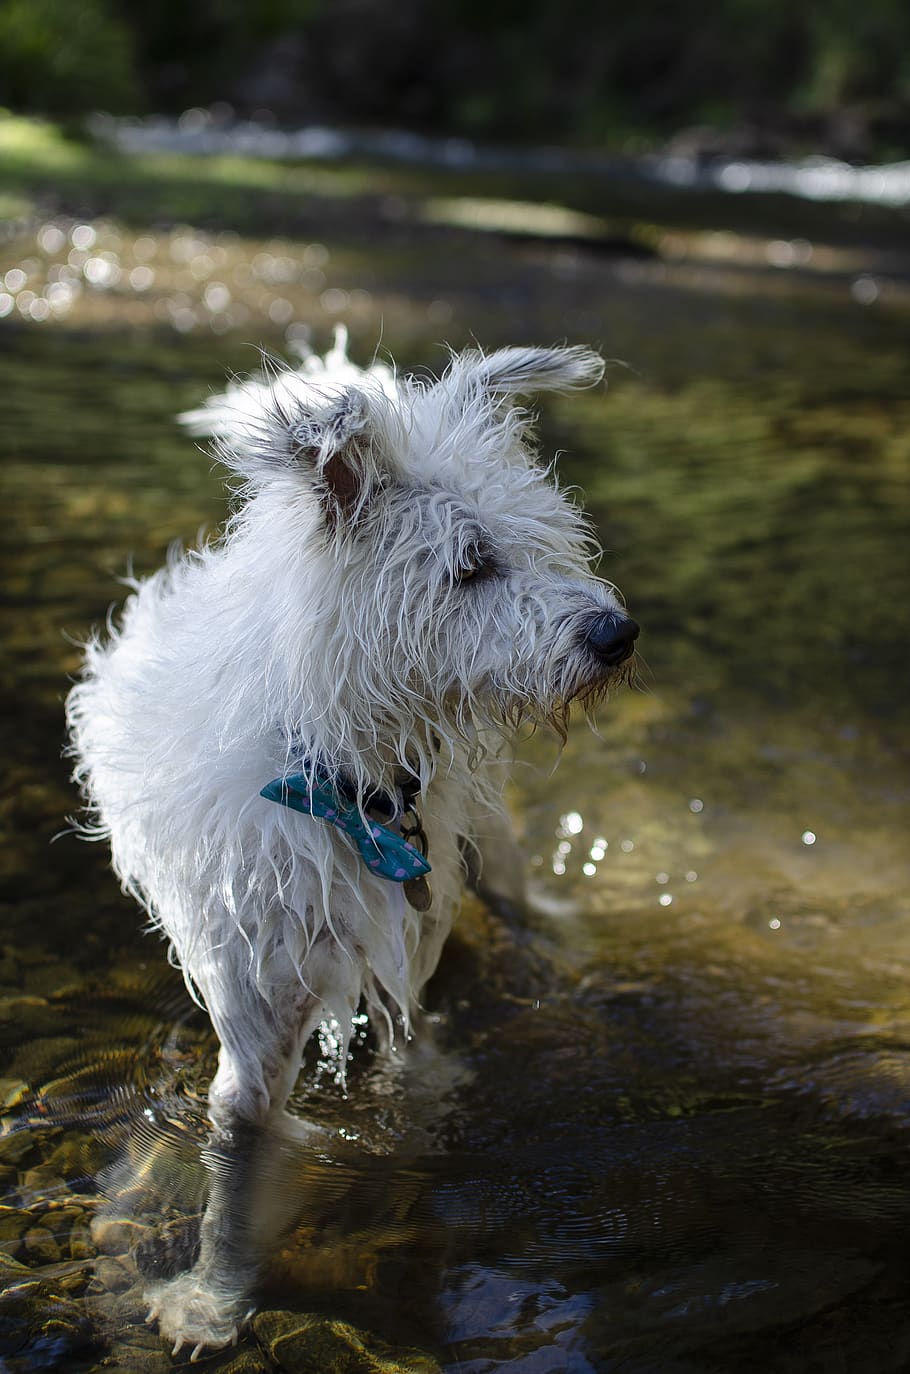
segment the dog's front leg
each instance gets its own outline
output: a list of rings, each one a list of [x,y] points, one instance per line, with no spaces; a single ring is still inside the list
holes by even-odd
[[[173,1354],[189,1345],[193,1361],[205,1350],[232,1344],[252,1310],[251,1295],[270,1246],[292,1220],[271,1193],[269,1158],[280,1146],[284,1108],[298,1073],[305,1041],[324,1012],[324,1006],[296,980],[265,1000],[246,985],[219,978],[208,980],[203,972],[198,981],[222,1044],[218,1071],[210,1087],[209,1102],[214,1131],[202,1155],[210,1176],[209,1196],[202,1222],[199,1257],[191,1270],[172,1279],[146,1286],[150,1322],[157,1320],[161,1334],[173,1345]]]
[[[199,1255],[192,1269],[171,1279],[147,1284],[145,1294],[149,1306],[148,1323],[157,1321],[162,1336],[173,1345],[172,1355],[189,1345],[193,1361],[205,1350],[235,1344],[250,1309],[249,1295],[257,1279],[259,1247],[254,1244],[254,1211],[250,1204],[255,1193],[262,1129],[241,1122],[233,1131],[215,1129],[201,1155],[210,1177],[209,1194],[201,1226]]]
[[[189,1346],[191,1362],[203,1353],[235,1343],[253,1310],[252,1296],[262,1267],[275,1246],[297,1221],[302,1199],[298,1189],[281,1186],[280,1180],[290,1169],[299,1170],[295,1152],[289,1153],[287,1136],[240,1121],[233,1130],[215,1129],[201,1154],[209,1176],[209,1192],[201,1227],[199,1256],[190,1270],[171,1279],[145,1285],[150,1324],[156,1320],[161,1334],[172,1346],[173,1355]]]

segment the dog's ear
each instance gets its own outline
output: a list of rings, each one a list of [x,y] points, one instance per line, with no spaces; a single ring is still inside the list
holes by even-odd
[[[475,366],[481,384],[492,391],[504,394],[531,394],[543,391],[565,391],[594,386],[603,378],[605,365],[603,359],[591,350],[579,346],[557,348],[505,348],[486,356],[480,355]]]
[[[330,401],[325,408],[315,412],[299,408],[296,414],[289,414],[286,403],[278,403],[276,416],[283,436],[285,467],[297,467],[312,481],[320,496],[328,521],[334,525],[340,516],[347,522],[355,521],[362,512],[378,481],[379,473],[374,460],[368,397],[359,389],[352,387]]]
[[[583,346],[544,348],[505,348],[486,355],[479,351],[471,350],[455,357],[443,381],[469,391],[481,390],[496,395],[522,394],[527,395],[543,391],[567,391],[596,385],[603,377],[605,363],[599,355]]]
[[[316,490],[332,526],[342,517],[351,522],[362,512],[380,476],[374,455],[369,396],[355,386],[329,393],[296,387],[296,374],[282,372],[273,384],[242,382],[200,408],[178,417],[195,434],[212,436],[217,458],[255,487],[264,486],[283,474],[298,475]]]

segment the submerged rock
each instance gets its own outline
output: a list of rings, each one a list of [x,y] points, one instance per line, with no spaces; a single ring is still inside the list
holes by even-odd
[[[133,1287],[137,1280],[135,1264],[126,1256],[115,1257],[99,1256],[94,1263],[94,1275],[99,1285],[109,1293],[122,1293]]]
[[[274,1366],[261,1352],[254,1348],[227,1352],[219,1358],[217,1357],[206,1364],[206,1369],[213,1374],[273,1374]]]
[[[107,1256],[121,1256],[135,1251],[141,1243],[149,1237],[152,1229],[128,1218],[112,1216],[101,1213],[92,1219],[90,1230],[91,1238],[98,1251]]]
[[[25,1266],[5,1256],[0,1257],[0,1355],[15,1355],[26,1359],[30,1368],[65,1368],[67,1355],[91,1344],[94,1340],[92,1326],[81,1306],[68,1300],[57,1283],[39,1276]]]
[[[144,1228],[145,1234],[139,1241],[132,1253],[140,1275],[150,1279],[167,1279],[192,1267],[198,1256],[200,1240],[201,1213],[188,1216],[180,1217],[156,1227]]]
[[[18,1105],[28,1097],[28,1084],[19,1078],[0,1078],[0,1109],[5,1111]],[[3,974],[3,965],[10,962],[8,956],[0,955],[0,982],[5,981]]]
[[[29,1216],[18,1207],[2,1206],[0,1210],[0,1251],[11,1257],[16,1257],[21,1247],[22,1238],[29,1225]]]
[[[262,1347],[281,1370],[291,1374],[439,1374],[440,1368],[434,1359],[419,1351],[394,1349],[373,1336],[358,1332],[352,1325],[331,1318],[282,1310],[261,1311],[253,1320],[253,1330]]]
[[[53,1264],[59,1262],[62,1257],[61,1247],[51,1231],[46,1226],[34,1226],[27,1229],[23,1237],[25,1250],[28,1260],[32,1265],[41,1266]]]
[[[31,1130],[20,1126],[16,1123],[9,1133],[0,1137],[0,1162],[6,1165],[18,1165],[26,1158],[36,1144],[35,1138]]]

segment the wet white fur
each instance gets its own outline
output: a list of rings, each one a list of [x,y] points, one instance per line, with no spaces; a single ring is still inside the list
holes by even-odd
[[[490,765],[491,750],[520,716],[557,717],[570,699],[602,685],[606,673],[583,649],[584,625],[618,605],[613,590],[591,574],[593,544],[583,518],[534,458],[527,413],[514,405],[513,394],[593,385],[603,373],[600,358],[582,349],[515,349],[455,356],[441,380],[405,378],[380,365],[361,372],[345,358],[343,342],[325,359],[237,385],[184,418],[195,434],[213,434],[221,457],[244,478],[240,499],[223,538],[172,558],[165,569],[133,586],[118,626],[88,644],[85,673],[67,702],[77,777],[93,809],[92,833],[110,838],[115,872],[171,943],[174,956],[210,1015],[223,1049],[209,1099],[214,1119],[264,1121],[286,1103],[308,1037],[322,1020],[336,1020],[344,1040],[362,998],[375,1022],[400,1035],[437,963],[464,884],[463,841],[476,841],[491,885],[514,857]],[[408,906],[398,885],[372,875],[338,829],[261,798],[260,787],[297,767],[291,742],[301,740],[322,765],[348,774],[362,790],[394,787],[398,768],[418,773],[435,899],[425,916]],[[479,557],[496,562],[489,575],[463,582],[462,573]],[[498,886],[516,889],[517,875],[504,873]]]

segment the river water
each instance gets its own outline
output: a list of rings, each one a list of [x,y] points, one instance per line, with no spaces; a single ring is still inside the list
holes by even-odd
[[[168,1370],[172,1361],[143,1319],[142,1278],[186,1265],[206,1184],[204,1088],[216,1054],[209,1027],[107,869],[105,853],[64,831],[77,803],[60,758],[63,696],[80,660],[76,641],[107,614],[129,558],[140,574],[225,514],[221,477],[179,432],[172,416],[254,361],[249,340],[281,350],[301,320],[327,346],[333,321],[350,324],[353,356],[368,360],[379,338],[402,366],[440,366],[439,342],[594,342],[611,358],[608,389],[542,406],[543,451],[582,494],[606,549],[603,566],[642,625],[640,682],[602,708],[596,735],[580,720],[562,753],[544,736],[523,744],[510,795],[542,913],[511,923],[470,900],[427,995],[428,1026],[402,1062],[380,1063],[365,1028],[342,1086],[328,1035],[314,1048],[295,1098],[298,1110],[327,1129],[320,1148],[280,1148],[263,1166],[267,1191],[282,1204],[252,1332],[209,1369],[660,1374],[906,1369],[910,1360],[906,1229],[910,1215],[910,884],[907,871],[910,402],[905,298],[859,266],[814,273],[800,244],[785,273],[741,255],[603,254],[576,243],[419,226],[384,201],[377,220],[265,241],[225,231],[56,215],[3,246],[7,318],[0,321],[5,539],[2,615],[6,799],[3,804],[2,1102],[0,1246],[2,1349],[10,1370]]]

